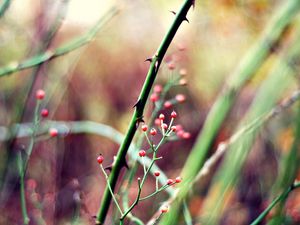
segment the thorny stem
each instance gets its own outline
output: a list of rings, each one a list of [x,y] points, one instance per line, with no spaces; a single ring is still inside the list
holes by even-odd
[[[264,218],[275,206],[275,205],[281,201],[284,201],[293,190],[300,187],[300,182],[297,182],[292,185],[280,195],[272,201],[270,205],[259,215],[259,217],[253,221],[250,225],[256,225],[260,224],[260,223]]]
[[[164,38],[156,53],[152,58],[150,66],[143,86],[138,100],[126,135],[124,140],[119,149],[115,163],[109,178],[109,181],[112,189],[114,189],[119,176],[120,171],[123,166],[125,161],[125,157],[139,124],[142,121],[144,108],[161,63],[164,56],[176,33],[178,29],[181,24],[186,18],[187,13],[194,2],[194,0],[185,0],[181,8],[178,13],[177,13],[173,23]],[[111,196],[108,189],[106,187],[103,197],[99,211],[97,215],[96,224],[103,224],[105,220],[109,207],[111,200]]]

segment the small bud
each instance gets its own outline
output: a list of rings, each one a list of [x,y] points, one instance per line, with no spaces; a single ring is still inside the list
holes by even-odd
[[[174,110],[171,114],[171,118],[176,118],[177,116],[177,114]]]
[[[182,178],[180,177],[176,177],[175,182],[176,183],[180,183],[182,180]]]
[[[160,114],[159,117],[160,120],[164,120],[165,118],[164,114]]]
[[[183,138],[183,134],[185,133],[184,130],[178,130],[178,129],[177,127],[178,132],[177,130],[177,133],[176,133],[179,138]]]
[[[155,128],[153,128],[150,130],[150,134],[153,136],[154,136],[158,133],[157,132]]]
[[[183,86],[187,85],[187,80],[183,78],[179,80],[179,85]]]
[[[142,124],[142,131],[146,132],[148,130],[148,126],[144,124],[143,126]]]
[[[155,171],[154,174],[156,177],[160,176],[160,172],[159,171]]]
[[[162,206],[161,209],[161,213],[167,213],[169,209],[168,206]]]
[[[154,93],[158,93],[157,94],[161,93],[163,89],[162,85],[158,84],[156,84],[153,89]]]
[[[100,164],[102,164],[104,160],[104,157],[100,154],[97,158],[97,162]]]
[[[50,128],[49,131],[49,135],[52,137],[56,137],[58,134],[58,130],[55,128]]]
[[[151,94],[150,99],[151,102],[155,102],[158,101],[159,97],[156,93],[152,93],[154,94]]]
[[[174,70],[175,68],[175,64],[171,62],[168,64],[169,71],[170,70]]]
[[[172,107],[172,103],[169,101],[167,101],[164,103],[164,107],[167,108],[168,108]]]
[[[175,96],[175,99],[180,103],[184,102],[186,99],[185,95],[181,94],[179,94]]]
[[[176,132],[177,128],[176,126],[172,126],[171,129],[172,132]]]
[[[163,122],[162,127],[165,131],[168,127],[169,126],[165,123],[164,124]]]
[[[139,156],[142,157],[146,156],[146,151],[144,150],[140,150],[139,152]]]
[[[192,135],[188,132],[184,132],[182,135],[182,138],[187,139],[189,139],[191,136]]]
[[[159,118],[158,118],[156,119],[155,119],[154,123],[156,126],[160,126],[161,122]]]
[[[41,116],[45,118],[46,117],[49,115],[49,111],[46,109],[42,109],[41,112]]]
[[[187,75],[187,70],[185,68],[181,68],[183,69],[180,69],[179,73],[182,77],[183,76]]]
[[[171,185],[174,184],[174,180],[172,179],[168,179],[167,181],[167,185]]]
[[[40,100],[44,99],[45,95],[45,91],[41,89],[40,89],[36,91],[36,99]]]

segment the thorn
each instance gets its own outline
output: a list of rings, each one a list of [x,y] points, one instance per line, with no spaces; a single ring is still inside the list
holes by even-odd
[[[139,108],[139,107],[141,103],[139,98],[134,105],[133,107],[134,109],[134,107]]]
[[[110,172],[112,171],[112,164],[108,165],[108,166],[103,169],[106,170]]]
[[[143,114],[142,116],[136,119],[136,130],[138,128],[140,123],[144,123],[145,121],[143,119]]]
[[[175,15],[176,15],[176,12],[175,11],[171,11],[170,9],[169,13],[170,12]]]
[[[187,21],[189,24],[189,20],[185,17],[183,20],[183,21]]]
[[[147,58],[145,61],[145,62],[148,61],[151,63],[153,60],[152,58]]]

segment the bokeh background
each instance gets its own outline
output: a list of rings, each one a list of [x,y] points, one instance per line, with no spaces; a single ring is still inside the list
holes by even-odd
[[[18,123],[32,122],[35,104],[35,90],[42,88],[46,91],[46,98],[42,104],[50,110],[48,119],[60,121],[92,121],[108,125],[125,134],[133,109],[146,75],[149,63],[143,61],[153,55],[175,16],[169,11],[178,9],[182,1],[149,0],[119,1],[89,0],[84,1],[76,0],[53,1],[49,0],[13,0],[0,20],[0,67],[21,61],[42,52],[50,51],[88,32],[107,11],[114,7],[119,11],[106,21],[95,37],[85,45],[63,56],[56,58],[37,67],[17,72],[1,78],[0,93],[0,106],[1,144],[0,159],[1,203],[0,224],[22,224],[22,220],[19,197],[18,179],[11,163],[15,151],[28,147],[29,139],[5,140],[7,129]],[[178,75],[181,68],[186,70],[187,85],[172,87],[166,98],[172,98],[177,94],[183,94],[187,97],[185,103],[174,106],[179,115],[178,121],[191,135],[190,139],[169,143],[162,147],[161,153],[164,158],[158,165],[171,178],[179,174],[201,128],[208,112],[227,78],[250,47],[262,32],[275,9],[279,7],[283,0],[205,0],[196,2],[196,7],[188,13],[189,23],[183,23],[169,49],[159,72],[156,82],[163,85]],[[109,164],[118,150],[118,145],[108,138],[92,134],[73,134],[67,130],[53,139],[44,134],[35,145],[29,164],[26,176],[26,194],[31,224],[93,224],[105,185],[105,179],[101,174],[96,161],[97,154],[102,153]],[[249,224],[250,220],[256,217],[266,205],[267,196],[278,175],[278,159],[283,154],[287,154],[293,140],[293,109],[289,109],[278,118],[268,123],[259,136],[241,173],[241,180],[233,203],[224,214],[223,224]],[[247,110],[260,83],[269,72],[273,62],[272,57],[263,66],[256,75],[244,88],[214,143],[213,150],[219,142],[226,140],[230,135]],[[199,211],[212,178],[208,176],[203,184],[195,185],[194,196],[189,203],[190,214],[197,219],[200,215]],[[159,207],[159,203],[167,199],[167,195],[161,193],[155,200],[141,204],[133,212],[146,222]],[[299,195],[296,191],[288,204],[291,223],[299,224]],[[297,88],[297,78],[284,93],[283,98]],[[145,116],[145,121],[149,118],[152,108],[149,103]],[[152,189],[153,181],[150,179],[146,188]],[[174,71],[167,68],[171,62],[175,65]],[[109,216],[107,224],[113,224],[113,216]],[[133,198],[137,189],[133,187],[130,192]],[[162,109],[166,116],[172,109]],[[284,42],[289,43],[288,31]]]

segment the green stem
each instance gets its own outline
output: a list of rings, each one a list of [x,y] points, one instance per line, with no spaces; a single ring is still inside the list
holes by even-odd
[[[36,66],[45,62],[66,54],[79,48],[87,44],[91,41],[93,40],[97,33],[103,26],[105,24],[119,11],[115,8],[112,8],[112,9],[102,17],[99,20],[96,24],[89,32],[78,38],[76,38],[66,44],[63,45],[53,50],[49,50],[42,53],[34,56],[19,63],[17,62],[11,63],[8,65],[1,68],[0,69],[0,77],[8,75],[13,73],[19,71]]]
[[[3,0],[3,2],[0,6],[0,17],[2,17],[8,8],[11,2],[10,0]]]
[[[139,123],[142,119],[145,105],[154,82],[160,65],[164,56],[176,33],[178,29],[181,24],[186,18],[187,13],[194,1],[192,0],[186,0],[183,4],[179,12],[177,13],[173,23],[168,31],[151,62],[147,75],[138,100],[126,135],[124,140],[119,149],[115,163],[115,164],[110,175],[109,181],[112,189],[114,189],[119,176],[120,171],[123,166],[125,161],[125,157],[135,134]],[[103,224],[105,220],[109,207],[111,200],[111,196],[108,189],[106,187],[103,197],[99,211],[97,215],[96,224]]]
[[[253,221],[250,225],[256,225],[260,224],[260,223],[269,212],[274,208],[276,204],[282,201],[286,201],[285,200],[291,192],[295,189],[300,187],[300,182],[297,182],[290,187],[279,196],[273,200],[271,204],[260,214],[258,218]]]

